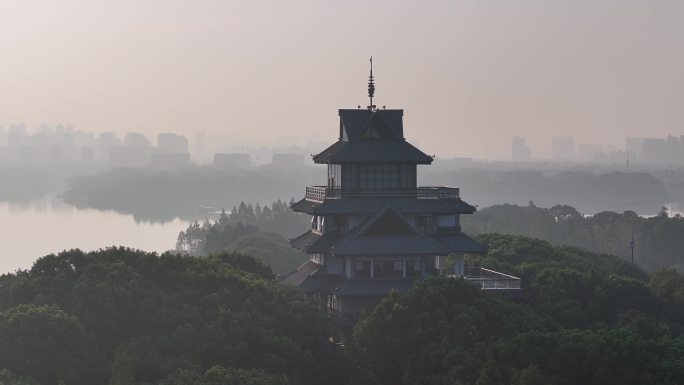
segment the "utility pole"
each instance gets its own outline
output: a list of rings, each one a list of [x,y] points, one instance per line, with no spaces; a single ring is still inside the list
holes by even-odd
[[[630,241],[631,255],[631,263],[634,264],[634,254],[635,240],[633,232],[632,232]]]

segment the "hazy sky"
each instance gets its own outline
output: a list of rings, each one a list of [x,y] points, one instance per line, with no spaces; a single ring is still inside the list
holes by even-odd
[[[367,105],[366,91],[368,56],[374,55],[378,105],[404,109],[407,138],[439,156],[509,157],[511,136],[526,136],[535,156],[548,156],[551,136],[574,135],[579,143],[611,143],[622,146],[625,136],[661,136],[684,133],[684,1],[549,1],[442,1],[338,0],[317,1],[109,0],[0,0],[0,126],[20,121],[30,125],[68,123],[85,130],[139,131],[151,135],[168,130],[192,135],[193,131],[224,132],[241,144],[304,144],[312,140],[334,141],[337,131],[337,109]]]

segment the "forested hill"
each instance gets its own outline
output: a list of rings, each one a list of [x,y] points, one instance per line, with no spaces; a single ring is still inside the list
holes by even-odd
[[[371,384],[411,385],[416,384],[509,385],[678,385],[684,377],[684,278],[671,269],[649,275],[614,256],[596,254],[569,247],[554,247],[546,242],[518,236],[486,235],[479,239],[491,248],[488,257],[469,259],[470,264],[487,266],[523,277],[524,297],[513,302],[491,292],[483,291],[462,280],[444,278],[425,281],[404,295],[391,295],[364,316],[356,327],[351,353]]]
[[[90,253],[74,250],[38,259],[31,270],[0,276],[0,384],[7,384],[74,385],[109,384],[113,385],[152,384],[174,385],[217,384],[279,385],[288,384],[335,384],[335,371],[325,366],[336,361],[326,341],[326,323],[310,302],[298,290],[273,283],[271,270],[259,261],[244,255],[232,253],[200,258],[150,254],[123,248],[113,248]]]
[[[639,216],[631,211],[620,213],[606,211],[590,216],[584,216],[575,208],[565,205],[559,205],[548,208],[539,207],[532,204],[524,206],[506,204],[496,205],[478,210],[473,216],[462,216],[462,225],[465,231],[472,234],[501,233],[521,235],[546,240],[556,245],[571,245],[599,253],[605,253],[619,256],[625,260],[631,260],[630,240],[634,235],[634,257],[635,263],[646,270],[653,271],[667,267],[677,268],[681,271],[684,267],[684,218],[678,215],[670,216],[663,209],[659,214],[648,218]]]

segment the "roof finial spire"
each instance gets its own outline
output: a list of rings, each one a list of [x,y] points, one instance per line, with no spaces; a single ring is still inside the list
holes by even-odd
[[[368,85],[368,95],[370,99],[370,104],[368,107],[368,109],[372,110],[376,108],[373,104],[373,100],[375,89],[373,73],[373,59],[371,55],[370,60],[370,73]]]

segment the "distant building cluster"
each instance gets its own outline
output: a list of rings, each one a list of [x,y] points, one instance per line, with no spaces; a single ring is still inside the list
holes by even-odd
[[[684,135],[678,137],[670,135],[666,138],[627,138],[624,150],[616,147],[598,144],[582,144],[576,145],[574,137],[552,137],[551,142],[551,159],[557,161],[611,163],[622,163],[635,162],[649,164],[684,164]],[[529,161],[533,159],[532,152],[524,137],[512,137],[511,159],[515,161]]]
[[[112,132],[103,132],[99,134],[77,130],[67,125],[58,125],[54,127],[43,126],[30,133],[23,124],[13,124],[6,128],[0,127],[0,164],[44,165],[90,163],[98,163],[116,167],[155,166],[164,167],[190,164],[188,141],[186,137],[171,133],[158,134],[156,147],[144,134],[132,132],[121,138]]]
[[[626,138],[626,149],[630,156],[636,160],[643,163],[670,164],[684,164],[684,135],[677,137],[671,135],[666,138]]]
[[[305,149],[293,149],[298,152],[281,152],[265,149],[253,149],[253,153],[221,151],[219,141],[208,139],[205,132],[196,132],[191,146],[187,137],[173,133],[161,133],[156,136],[156,144],[142,133],[130,132],[121,137],[113,132],[103,132],[98,134],[75,129],[69,125],[43,126],[31,131],[23,124],[11,124],[7,127],[0,126],[0,165],[46,166],[65,165],[96,165],[104,167],[150,167],[160,169],[176,169],[198,164],[210,164],[219,169],[243,169],[257,165],[270,165],[286,170],[301,168],[312,163],[304,154]]]

